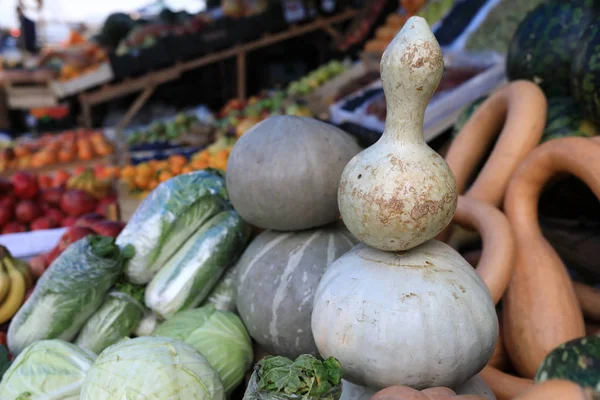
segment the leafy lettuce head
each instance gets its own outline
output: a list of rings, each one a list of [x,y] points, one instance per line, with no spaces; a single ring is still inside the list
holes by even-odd
[[[169,337],[180,340],[192,346],[205,356],[210,364],[219,374],[224,386],[226,393],[230,394],[243,379],[245,372],[249,370],[252,364],[253,356],[252,342],[240,318],[234,313],[227,311],[219,311],[211,304],[200,308],[182,311],[178,313],[163,323],[153,332],[154,336]]]
[[[81,386],[87,372],[91,368],[95,356],[70,343],[60,340],[46,340],[36,342],[23,350],[14,361],[3,377],[0,387],[0,399],[15,399],[19,398],[75,400],[79,399]]]
[[[194,399],[203,400],[225,400],[223,385],[217,373],[196,349],[178,340],[162,337],[142,337],[134,339],[127,339],[109,347],[100,354],[85,378],[82,387],[80,400],[118,400],[132,398],[182,400]]]

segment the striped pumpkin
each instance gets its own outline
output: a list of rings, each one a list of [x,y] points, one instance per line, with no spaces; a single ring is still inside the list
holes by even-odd
[[[327,267],[356,244],[356,240],[341,222],[322,228],[304,231],[286,232],[266,231],[257,236],[244,253],[238,263],[237,302],[238,311],[251,336],[271,354],[282,355],[292,359],[302,354],[319,355],[313,338],[311,328],[311,318],[314,294]]]

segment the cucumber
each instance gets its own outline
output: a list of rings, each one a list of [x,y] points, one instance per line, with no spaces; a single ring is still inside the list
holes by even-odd
[[[244,249],[250,235],[250,228],[233,209],[216,214],[185,242],[160,270],[147,287],[145,295],[145,305],[162,318],[166,319],[183,309],[193,308],[199,305],[209,294],[227,268],[233,265]]]

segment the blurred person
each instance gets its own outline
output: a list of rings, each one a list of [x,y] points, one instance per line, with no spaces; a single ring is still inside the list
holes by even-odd
[[[19,47],[24,51],[31,54],[38,54],[37,39],[36,24],[33,20],[26,16],[24,12],[25,7],[22,0],[20,0],[16,8],[18,18],[20,25],[20,30]],[[41,7],[42,4],[41,0],[38,0],[38,7]]]

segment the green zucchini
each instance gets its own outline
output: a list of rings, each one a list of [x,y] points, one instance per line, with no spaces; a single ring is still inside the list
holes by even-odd
[[[600,16],[597,15],[595,23],[590,24],[582,39],[579,44],[571,65],[571,76],[570,78],[572,94],[582,107],[586,116],[596,122],[600,123]],[[600,10],[596,10],[600,15]]]
[[[231,267],[243,251],[250,235],[250,228],[234,210],[222,211],[208,221],[182,245],[179,249],[166,263],[152,280],[146,289],[145,298],[145,305],[161,317],[166,319],[181,310],[198,306],[209,294],[227,268]]]
[[[561,345],[549,353],[540,366],[534,379],[535,383],[542,382],[553,379],[557,379],[570,380],[583,387],[589,387],[595,390],[600,390],[600,336],[596,335],[589,336],[572,340]]]

